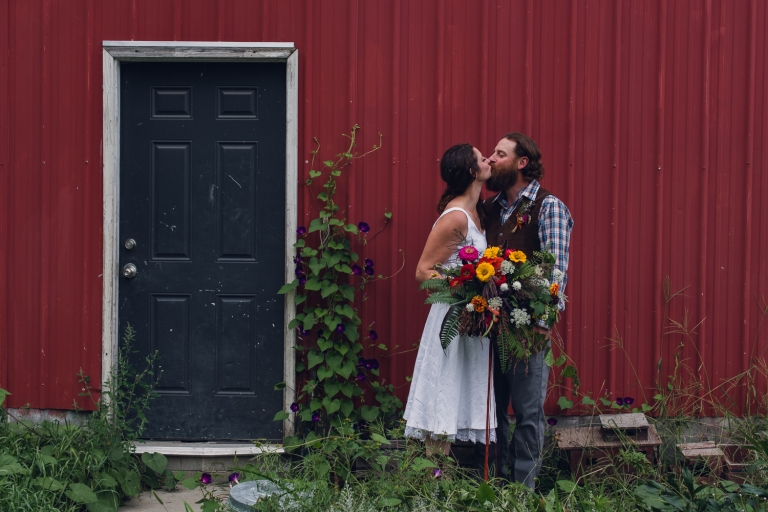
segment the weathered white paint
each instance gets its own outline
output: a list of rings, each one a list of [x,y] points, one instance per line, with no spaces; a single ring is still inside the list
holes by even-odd
[[[285,249],[287,258],[295,252],[293,246],[297,238],[297,212],[298,156],[298,49],[287,59],[286,88],[287,130],[286,135],[286,242]],[[296,330],[287,328],[289,321],[295,317],[295,311],[294,292],[284,295],[284,380],[287,384],[284,390],[284,410],[288,411],[291,404],[295,401],[296,391],[293,385],[295,381],[295,342]],[[294,415],[289,413],[289,418],[284,421],[284,436],[291,436],[294,432]],[[285,282],[291,282],[295,276],[290,264],[286,264]]]
[[[283,453],[284,451],[282,447],[278,445],[267,445],[257,446],[252,443],[225,443],[205,442],[195,443],[163,441],[147,441],[143,442],[139,441],[134,443],[135,453],[139,454],[144,453],[160,453],[167,456],[183,456],[212,457],[254,455],[266,453]]]
[[[298,52],[292,43],[210,42],[103,41],[103,186],[104,246],[102,321],[102,386],[106,385],[109,374],[115,367],[118,342],[117,316],[119,276],[118,260],[119,240],[119,152],[120,146],[119,91],[120,61],[138,60],[199,62],[204,61],[237,61],[242,62],[283,61],[287,63],[286,83],[287,101],[286,146],[286,254],[291,256],[296,238],[297,210],[298,142]],[[293,383],[295,359],[295,333],[286,327],[295,314],[293,294],[285,295],[284,316],[284,347],[285,355],[284,378],[287,383]],[[284,400],[287,408],[295,400],[295,388],[286,385]],[[294,426],[292,417],[284,421],[284,436],[293,435]],[[289,281],[294,278],[290,258],[286,258],[285,278]]]

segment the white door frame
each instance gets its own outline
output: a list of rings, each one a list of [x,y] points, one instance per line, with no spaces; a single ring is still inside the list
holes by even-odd
[[[293,43],[138,41],[103,41],[103,276],[102,323],[102,390],[106,386],[109,374],[116,368],[119,336],[118,329],[119,241],[120,81],[120,62],[125,61],[170,61],[283,62],[287,62],[286,85],[286,166],[285,170],[286,188],[286,234],[285,247],[286,255],[293,254],[297,228],[298,148],[298,52]],[[284,379],[287,384],[283,398],[285,411],[295,400],[295,332],[286,326],[295,315],[294,297],[291,292],[284,297]],[[293,414],[283,424],[283,436],[290,436],[294,433]],[[286,257],[285,282],[291,282],[295,276]]]

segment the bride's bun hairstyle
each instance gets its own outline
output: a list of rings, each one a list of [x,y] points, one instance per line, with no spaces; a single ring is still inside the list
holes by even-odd
[[[437,206],[438,213],[442,214],[451,200],[462,195],[475,180],[479,169],[477,158],[474,152],[474,148],[471,144],[465,143],[452,146],[442,156],[440,163],[440,171],[442,180],[446,183],[446,187]],[[481,223],[481,229],[485,226],[487,218],[484,208],[482,199],[478,199],[477,210]]]

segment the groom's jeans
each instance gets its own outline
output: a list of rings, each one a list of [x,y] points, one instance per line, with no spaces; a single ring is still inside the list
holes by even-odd
[[[494,382],[497,418],[497,443],[496,450],[491,447],[491,452],[495,465],[498,477],[522,483],[533,489],[535,479],[540,471],[546,422],[543,407],[546,396],[547,384],[550,368],[543,360],[544,351],[529,358],[526,372],[526,362],[520,361],[504,375],[501,371],[498,358],[494,356]],[[511,397],[516,423],[510,446],[510,441],[508,408]]]

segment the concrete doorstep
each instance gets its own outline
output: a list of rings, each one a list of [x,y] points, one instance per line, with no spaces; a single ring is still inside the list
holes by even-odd
[[[148,491],[142,492],[139,496],[132,499],[120,507],[120,511],[163,512],[185,512],[184,502],[188,503],[195,512],[201,511],[201,505],[195,503],[203,497],[200,489],[189,490],[178,484],[176,489],[170,492],[166,490]],[[229,497],[229,488],[226,484],[225,486],[216,486],[216,490],[215,495],[224,497],[225,502]]]

